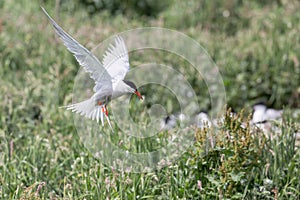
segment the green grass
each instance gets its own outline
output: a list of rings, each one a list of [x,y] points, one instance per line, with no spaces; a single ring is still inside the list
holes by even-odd
[[[249,106],[257,101],[264,100],[268,105],[292,111],[300,107],[300,58],[299,13],[300,3],[296,1],[198,1],[185,2],[174,0],[158,14],[156,18],[129,13],[112,15],[107,11],[103,10],[92,15],[77,1],[61,1],[59,16],[55,15],[55,1],[42,1],[38,3],[23,1],[5,1],[0,3],[0,170],[0,199],[196,199],[300,199],[300,151],[295,146],[294,132],[299,130],[299,117],[293,118],[288,112],[284,117],[285,123],[278,125],[280,134],[272,140],[267,137],[259,130],[250,132],[250,127],[242,128],[237,125],[241,120],[247,122],[247,113],[233,119],[227,117],[212,146],[208,136],[214,133],[209,130],[194,130],[195,144],[170,166],[147,173],[132,173],[129,169],[121,172],[111,168],[95,158],[84,146],[74,127],[72,114],[58,107],[71,102],[74,79],[79,68],[77,62],[56,37],[53,30],[40,8],[41,3],[61,26],[81,43],[90,48],[113,34],[136,27],[153,26],[161,26],[178,30],[190,36],[202,44],[218,65],[226,88],[227,104],[238,110],[249,110]],[[149,51],[149,59],[155,58],[157,62],[170,63],[179,71],[185,74],[199,98],[199,104],[201,108],[211,107],[204,81],[193,77],[195,72],[189,68],[190,64],[163,52]],[[155,137],[142,140],[124,137],[118,134],[109,136],[114,145],[123,140],[121,148],[134,152],[144,152],[151,151],[167,144],[170,133],[162,132]],[[179,109],[175,98],[162,98],[161,102],[169,113],[175,112]],[[139,59],[139,54],[132,53],[131,62],[135,66],[145,61]],[[144,88],[143,93],[146,97],[153,94],[153,88]]]

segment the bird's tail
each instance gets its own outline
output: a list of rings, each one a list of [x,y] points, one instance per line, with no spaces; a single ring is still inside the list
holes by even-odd
[[[95,99],[91,98],[84,101],[77,103],[65,106],[62,107],[68,109],[66,110],[70,110],[73,112],[77,113],[90,119],[98,121],[96,122],[98,123],[100,119],[103,127],[104,124],[104,116],[105,116],[112,130],[112,127],[110,121],[108,117],[105,113],[107,112],[105,106],[106,105],[96,105],[94,100]]]

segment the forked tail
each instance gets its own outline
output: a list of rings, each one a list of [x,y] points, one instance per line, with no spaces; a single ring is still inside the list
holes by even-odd
[[[90,119],[98,121],[96,122],[98,123],[100,119],[103,127],[104,125],[104,116],[105,116],[108,122],[111,129],[113,130],[109,119],[107,115],[105,113],[107,112],[105,106],[106,105],[96,105],[94,100],[95,99],[91,98],[84,101],[77,103],[65,106],[62,107],[66,109],[86,117]]]

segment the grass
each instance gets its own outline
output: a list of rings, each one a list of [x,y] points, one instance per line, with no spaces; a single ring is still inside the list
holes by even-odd
[[[271,139],[258,130],[253,130],[247,122],[244,129],[239,126],[240,121],[248,122],[249,108],[254,102],[264,100],[270,106],[280,108],[284,105],[287,111],[293,111],[300,106],[300,70],[299,1],[225,1],[189,1],[174,1],[154,18],[132,14],[117,13],[113,16],[105,10],[92,15],[78,1],[61,1],[59,15],[55,15],[55,3],[47,1],[32,3],[21,1],[5,1],[0,3],[0,121],[0,199],[300,199],[300,155],[299,148],[295,147],[295,133],[299,128],[299,116],[293,117],[288,112],[284,116],[284,123],[276,125],[280,133]],[[58,107],[71,102],[74,79],[79,68],[77,62],[54,35],[54,32],[40,8],[41,3],[63,28],[89,49],[111,35],[132,28],[148,26],[163,26],[183,32],[202,44],[219,67],[226,87],[227,104],[238,110],[240,115],[232,119],[227,114],[223,124],[212,141],[210,135],[216,133],[211,130],[195,130],[191,133],[195,143],[182,156],[167,167],[163,167],[148,173],[133,173],[128,169],[121,171],[113,169],[94,157],[84,146],[73,124],[73,115]],[[202,109],[211,107],[204,81],[196,78],[188,63],[165,53],[149,51],[149,58],[159,63],[170,63],[179,71],[185,74],[200,100],[199,104]],[[123,137],[119,134],[111,135],[109,139],[115,144],[122,142],[120,147],[131,152],[146,152],[167,145],[170,132],[164,131],[152,138],[141,140]],[[165,106],[168,113],[172,113],[178,110],[176,98],[162,98],[160,103]],[[133,66],[137,66],[141,61],[138,53],[133,53],[131,60]],[[149,86],[141,90],[145,96],[154,96],[154,89]]]

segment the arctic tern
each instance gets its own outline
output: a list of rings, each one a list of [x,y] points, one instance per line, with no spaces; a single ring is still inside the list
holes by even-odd
[[[97,57],[74,39],[59,26],[49,15],[42,6],[42,9],[54,27],[55,31],[69,51],[74,54],[75,57],[78,62],[94,81],[95,85],[93,89],[94,93],[90,98],[81,102],[65,106],[66,109],[84,116],[90,119],[98,121],[96,122],[98,123],[100,119],[103,127],[104,123],[103,116],[105,116],[111,128],[112,128],[108,115],[107,105],[111,100],[126,94],[136,94],[141,99],[143,99],[136,86],[132,81],[124,80],[125,77],[130,68],[127,48],[122,37],[116,36],[114,40],[114,45],[110,44],[109,48],[107,49],[102,62],[99,61]]]

